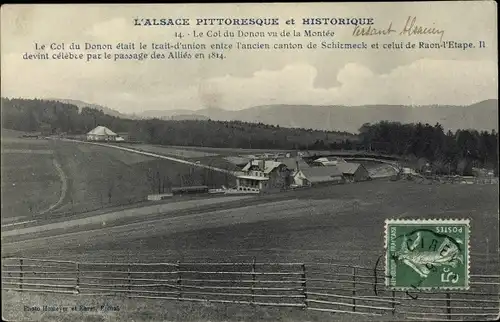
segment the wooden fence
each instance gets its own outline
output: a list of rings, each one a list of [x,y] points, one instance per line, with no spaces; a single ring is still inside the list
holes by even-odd
[[[471,275],[471,288],[466,291],[440,292],[411,292],[393,291],[384,287],[384,270],[366,267],[325,263],[260,263],[255,261],[238,263],[186,263],[106,263],[82,262],[20,258],[9,258],[2,261],[2,290],[25,292],[58,293],[79,296],[118,296],[176,301],[206,302],[281,307],[292,307],[324,312],[423,320],[492,320],[499,315],[499,275]]]

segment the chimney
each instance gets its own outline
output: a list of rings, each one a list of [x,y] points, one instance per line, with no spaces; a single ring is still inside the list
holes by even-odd
[[[299,161],[297,157],[296,160],[296,170],[297,172],[300,171],[299,166]]]
[[[265,160],[259,160],[259,169],[263,171],[265,170]]]

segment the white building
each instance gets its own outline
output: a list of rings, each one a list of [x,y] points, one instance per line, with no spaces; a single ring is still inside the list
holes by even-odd
[[[90,141],[116,141],[119,136],[114,132],[107,128],[103,126],[99,126],[87,133],[87,140]]]

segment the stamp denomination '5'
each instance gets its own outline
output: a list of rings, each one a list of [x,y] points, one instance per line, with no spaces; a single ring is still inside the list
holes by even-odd
[[[424,289],[442,290],[453,289],[468,289],[469,285],[469,220],[386,220],[386,285],[391,288],[399,290]]]

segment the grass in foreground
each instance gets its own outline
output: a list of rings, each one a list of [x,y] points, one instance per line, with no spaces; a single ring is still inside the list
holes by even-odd
[[[299,308],[281,308],[231,304],[181,302],[177,301],[156,299],[138,299],[114,296],[83,296],[71,295],[23,293],[12,291],[2,291],[3,318],[7,321],[138,321],[328,321],[332,320],[339,321],[370,321],[374,318],[357,315],[343,314],[311,311]],[[46,312],[25,310],[25,306],[29,308],[37,307],[41,310],[46,306],[66,308],[67,312]],[[77,307],[78,311],[71,311],[71,307]],[[388,315],[383,318],[387,320],[393,318]],[[115,310],[103,310],[104,306]],[[84,309],[95,308],[95,310],[86,310]]]

